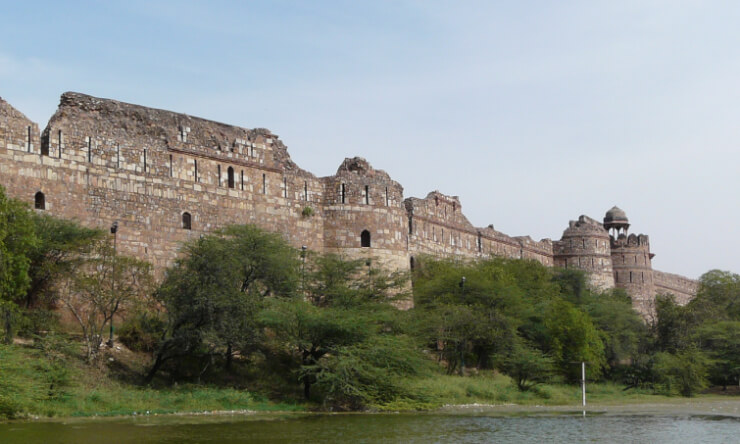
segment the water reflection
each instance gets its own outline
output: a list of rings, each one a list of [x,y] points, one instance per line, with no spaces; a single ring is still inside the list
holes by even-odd
[[[576,415],[502,417],[482,415],[414,414],[399,414],[295,415],[287,417],[272,416],[267,418],[222,417],[210,418],[144,418],[133,420],[92,420],[58,423],[49,422],[0,424],[0,441],[4,444],[28,443],[121,444],[212,443],[264,443],[287,442],[320,443],[330,442],[375,443],[479,443],[502,442],[537,443],[548,442],[593,442],[602,443],[635,442],[657,443],[666,442],[699,442],[712,443],[735,442],[740,428],[740,421],[736,418],[709,416],[618,416],[590,415],[583,417],[579,411]]]

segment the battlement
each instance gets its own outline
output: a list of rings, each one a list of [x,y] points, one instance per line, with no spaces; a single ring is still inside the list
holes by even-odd
[[[617,238],[611,237],[612,248],[628,248],[649,249],[649,236],[644,234],[637,235],[633,234],[626,235],[622,234]]]

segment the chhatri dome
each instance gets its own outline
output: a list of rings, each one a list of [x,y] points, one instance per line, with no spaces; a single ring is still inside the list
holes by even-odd
[[[621,228],[626,232],[630,225],[627,217],[625,212],[621,209],[615,206],[606,212],[604,219],[604,228],[608,230],[615,229],[619,232]]]

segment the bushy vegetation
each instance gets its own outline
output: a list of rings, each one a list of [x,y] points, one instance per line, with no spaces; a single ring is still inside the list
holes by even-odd
[[[678,306],[669,295],[656,299],[656,321],[646,324],[632,308],[629,296],[621,290],[593,291],[580,271],[547,268],[534,261],[493,258],[474,262],[417,258],[414,276],[386,272],[373,259],[353,260],[332,254],[320,255],[294,249],[282,237],[251,226],[233,226],[190,241],[156,288],[152,288],[148,264],[115,254],[105,233],[37,214],[5,196],[0,187],[0,315],[6,344],[20,334],[25,344],[0,347],[0,417],[22,414],[70,415],[148,410],[152,412],[222,408],[272,408],[268,398],[335,409],[383,409],[426,408],[466,402],[564,403],[577,401],[581,362],[586,362],[592,392],[604,399],[631,399],[652,394],[694,396],[710,384],[725,386],[740,383],[740,275],[714,270],[702,276],[699,295],[686,306]],[[120,312],[127,315],[118,332],[119,343],[132,350],[129,363],[104,343],[104,333]],[[59,313],[66,310],[77,323],[70,338],[59,334]],[[399,301],[414,299],[413,310],[397,310]]]

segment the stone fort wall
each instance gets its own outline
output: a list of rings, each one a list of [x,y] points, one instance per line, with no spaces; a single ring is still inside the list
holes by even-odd
[[[119,251],[150,261],[160,272],[173,261],[182,242],[226,225],[250,223],[283,234],[291,244],[319,252],[337,252],[353,257],[366,257],[392,269],[408,270],[419,255],[450,256],[469,258],[496,256],[537,260],[547,266],[574,267],[588,271],[592,285],[598,288],[621,286],[649,298],[658,290],[680,293],[679,301],[688,300],[695,292],[695,282],[679,276],[656,272],[655,287],[638,288],[624,280],[626,266],[613,263],[628,245],[619,246],[598,222],[585,216],[571,222],[560,241],[534,240],[527,236],[512,237],[489,227],[474,227],[463,214],[459,198],[433,191],[424,198],[403,198],[403,186],[361,158],[345,159],[333,176],[319,178],[295,165],[279,137],[266,129],[245,129],[182,114],[73,93],[65,93],[44,131],[0,98],[0,182],[11,196],[35,204],[42,192],[42,211],[106,230],[115,220],[119,225],[117,239]],[[642,266],[651,270],[648,258]]]

